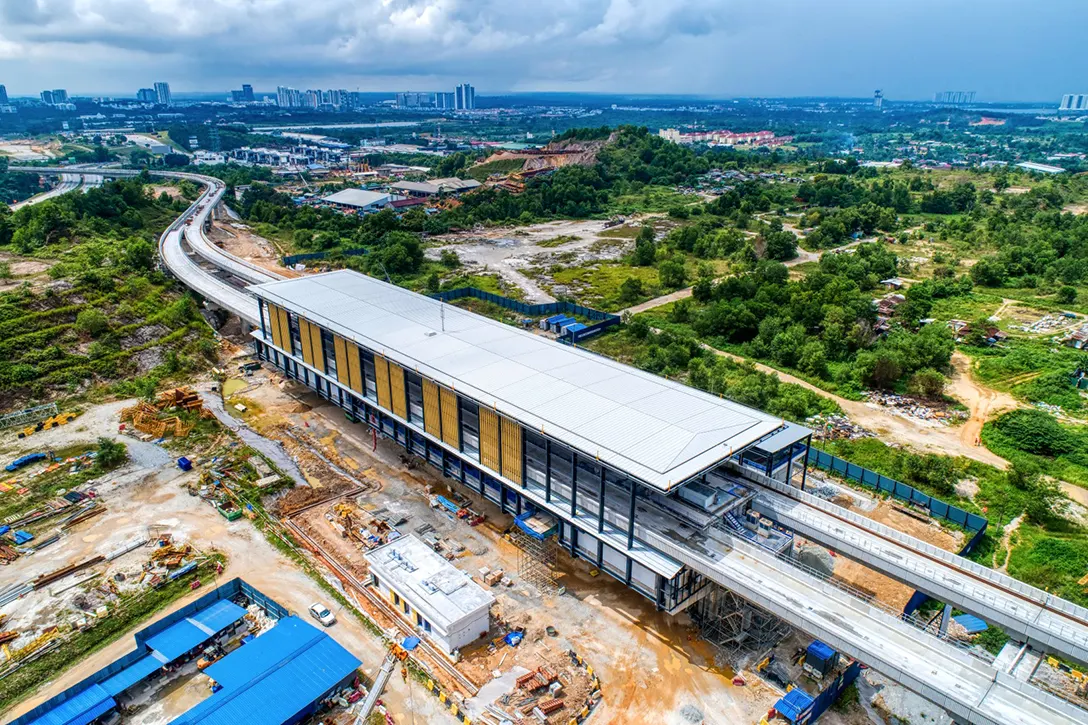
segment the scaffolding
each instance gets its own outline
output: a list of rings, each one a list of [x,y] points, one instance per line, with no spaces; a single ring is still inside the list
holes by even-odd
[[[511,539],[518,550],[518,574],[521,579],[530,583],[537,587],[541,594],[554,594],[558,592],[555,574],[557,567],[557,556],[558,548],[555,535],[540,538],[530,535],[515,525],[510,532]]]
[[[49,403],[49,404],[33,407],[10,413],[0,416],[0,429],[5,429],[10,427],[30,424],[39,422],[57,414],[58,410],[56,403]]]
[[[693,612],[693,617],[699,625],[701,637],[710,643],[731,663],[736,663],[747,656],[760,660],[780,642],[791,634],[792,629],[787,623],[765,610],[748,602],[734,593],[713,583],[711,591],[698,602]]]

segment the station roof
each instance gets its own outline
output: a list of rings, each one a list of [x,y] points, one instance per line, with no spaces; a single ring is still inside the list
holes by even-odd
[[[271,629],[203,671],[224,688],[172,721],[170,725],[234,725],[245,722],[249,725],[280,725],[291,720],[355,671],[362,663],[326,634],[293,615],[281,620]]]
[[[417,537],[410,534],[394,540],[363,555],[372,571],[403,596],[407,597],[412,605],[443,630],[448,631],[462,621],[481,611],[487,611],[495,600],[492,595],[474,582],[468,574],[457,568]]]
[[[429,378],[458,391],[619,470],[661,490],[669,490],[783,426],[781,419],[571,346],[565,345],[355,272],[342,270],[251,287],[258,295]]]
[[[146,645],[153,651],[153,655],[164,665],[189,652],[244,616],[247,610],[228,600],[220,600],[194,615],[178,622],[147,640]]]

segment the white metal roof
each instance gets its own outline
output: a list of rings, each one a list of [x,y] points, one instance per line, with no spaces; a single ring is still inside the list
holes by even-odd
[[[463,620],[490,608],[495,599],[490,593],[475,583],[468,574],[455,567],[425,543],[412,534],[394,540],[365,554],[371,572],[409,600],[410,604],[425,614],[430,621],[446,631],[453,629]]]
[[[324,198],[323,201],[336,204],[363,208],[375,205],[387,204],[393,200],[390,194],[376,192],[360,189],[345,189]]]
[[[571,346],[560,343],[352,271],[343,270],[250,287],[257,294],[463,394],[660,489],[668,490],[784,425],[781,419]]]

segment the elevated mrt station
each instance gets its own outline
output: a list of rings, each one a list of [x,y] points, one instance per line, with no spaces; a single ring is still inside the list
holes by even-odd
[[[251,286],[259,304],[260,328],[253,332],[259,357],[389,438],[436,466],[447,476],[516,516],[531,513],[555,517],[557,542],[573,556],[585,559],[650,599],[662,610],[677,614],[706,594],[708,582],[702,575],[653,546],[651,532],[698,549],[717,530],[744,537],[780,555],[789,555],[793,536],[751,510],[755,488],[737,473],[750,470],[803,489],[811,431],[755,410],[348,270]]]

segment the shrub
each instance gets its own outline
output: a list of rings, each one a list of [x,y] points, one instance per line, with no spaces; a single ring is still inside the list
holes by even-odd
[[[1003,415],[994,423],[997,430],[1009,438],[1013,445],[1025,452],[1049,456],[1055,456],[1075,451],[1078,446],[1072,434],[1062,427],[1054,417],[1040,410],[1016,410]]]
[[[96,309],[84,309],[77,315],[76,322],[76,327],[82,332],[92,337],[96,337],[109,330],[109,322],[104,313]]]

